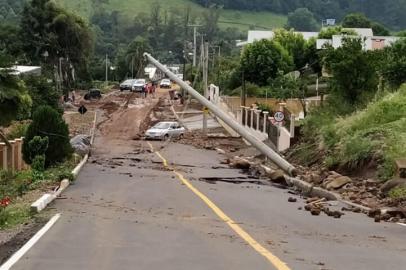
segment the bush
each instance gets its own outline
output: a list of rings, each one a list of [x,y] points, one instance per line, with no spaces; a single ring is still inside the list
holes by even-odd
[[[41,137],[46,136],[49,138],[48,148],[45,152],[46,159],[45,162],[46,167],[63,161],[73,153],[69,140],[69,132],[67,124],[64,121],[59,113],[54,109],[49,106],[40,106],[35,112],[33,116],[33,120],[28,129],[23,146],[23,153],[24,159],[28,164],[32,164],[33,158],[29,144],[36,135]]]
[[[32,169],[39,172],[43,172],[45,169],[45,163],[46,159],[44,154],[42,155],[36,155],[32,162]]]
[[[48,150],[49,141],[48,137],[45,137],[43,138],[39,136],[35,136],[32,140],[28,142],[28,150],[29,158],[33,164],[34,159],[38,157],[39,156],[43,156],[45,162],[45,155],[47,148]]]
[[[6,135],[9,140],[13,140],[18,138],[25,137],[26,133],[27,130],[29,125],[29,121],[22,121],[20,122],[12,122],[10,126],[6,132]]]

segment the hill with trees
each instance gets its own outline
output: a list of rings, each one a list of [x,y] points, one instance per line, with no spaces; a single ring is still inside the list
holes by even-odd
[[[289,14],[299,8],[307,8],[320,20],[332,18],[336,19],[340,21],[346,14],[354,12],[360,12],[373,19],[395,30],[406,28],[406,4],[406,0],[387,0],[383,1],[369,0],[330,0],[328,1],[322,0],[262,0],[193,0],[194,2],[207,7],[213,4],[222,6],[226,9],[246,10],[255,11],[269,11],[281,14]]]

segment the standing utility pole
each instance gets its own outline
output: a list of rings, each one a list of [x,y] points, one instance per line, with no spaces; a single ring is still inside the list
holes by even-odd
[[[193,30],[194,36],[194,40],[193,57],[193,67],[195,67],[196,66],[197,58],[196,59],[197,55],[197,28],[202,26],[200,25],[189,25],[189,27],[193,27],[195,29]]]
[[[204,43],[203,50],[204,54],[203,55],[203,82],[204,92],[204,96],[207,100],[209,98],[208,87],[208,75],[209,55],[209,45],[208,41],[205,41]],[[206,134],[207,134],[207,130],[208,114],[206,108],[205,109],[203,115],[203,133]]]
[[[134,78],[134,56],[132,56],[131,64],[132,78],[133,80]]]
[[[245,78],[245,74],[243,70],[242,73],[242,85],[241,102],[241,106],[246,106],[246,89]]]
[[[108,56],[106,53],[106,60],[105,75],[105,82],[107,88],[108,85]]]

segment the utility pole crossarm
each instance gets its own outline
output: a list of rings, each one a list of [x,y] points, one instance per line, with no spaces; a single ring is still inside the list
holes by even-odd
[[[217,117],[223,121],[234,130],[266,156],[274,163],[280,168],[288,174],[294,177],[297,173],[295,167],[292,165],[267,145],[255,137],[240,124],[226,113],[220,109],[206,98],[201,95],[194,89],[178,77],[167,68],[160,63],[148,53],[144,53],[144,57],[146,57],[148,61],[159,69],[166,74],[169,78],[177,83],[192,96],[198,100],[201,104],[211,110]]]

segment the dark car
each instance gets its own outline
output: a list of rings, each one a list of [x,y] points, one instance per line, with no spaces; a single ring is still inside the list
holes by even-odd
[[[91,89],[88,91],[89,92],[85,94],[84,98],[85,100],[100,99],[102,98],[101,90],[97,89]]]

